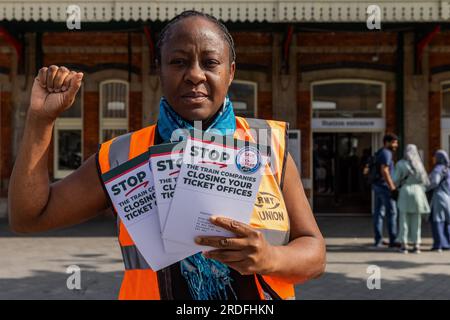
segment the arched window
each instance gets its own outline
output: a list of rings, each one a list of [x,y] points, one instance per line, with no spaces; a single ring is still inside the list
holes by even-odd
[[[83,160],[83,85],[78,92],[72,107],[62,113],[56,120],[54,130],[54,179],[61,179],[73,172],[80,166]]]
[[[229,88],[228,94],[231,101],[232,101],[235,113],[238,116],[253,118],[257,118],[257,84],[256,82],[240,80],[233,80],[233,81]]]
[[[380,118],[384,116],[384,83],[366,80],[339,79],[335,80],[320,81],[312,84],[312,108],[313,118]]]
[[[107,80],[100,83],[100,108],[99,112],[100,130],[100,143],[111,139],[128,131],[129,103],[129,86],[128,82],[121,80],[117,80]]]

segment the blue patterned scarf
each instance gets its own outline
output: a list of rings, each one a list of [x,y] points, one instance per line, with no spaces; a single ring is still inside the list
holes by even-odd
[[[167,142],[171,141],[172,133],[178,129],[195,129],[191,123],[185,120],[175,112],[169,104],[165,97],[162,97],[160,101],[160,107],[157,125],[158,131],[163,141]],[[236,121],[232,103],[227,96],[225,99],[223,104],[210,125],[204,131],[222,135],[230,135],[234,134],[236,127]]]
[[[207,259],[200,253],[196,254],[181,261],[180,262],[180,270],[187,283],[191,295],[194,300],[228,300],[227,288],[234,295],[234,299],[238,299],[231,285],[230,269],[227,266],[213,259]],[[158,133],[164,142],[170,141],[174,131],[178,129],[195,129],[192,124],[185,120],[173,110],[166,99],[163,96],[160,101],[160,108],[159,117],[157,123]],[[211,123],[205,131],[222,135],[231,135],[236,131],[236,122],[232,104],[227,95],[223,104]]]

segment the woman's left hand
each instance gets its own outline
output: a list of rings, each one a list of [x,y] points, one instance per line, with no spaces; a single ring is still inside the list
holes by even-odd
[[[275,247],[271,246],[265,239],[263,234],[259,231],[246,224],[224,217],[211,217],[211,222],[215,225],[235,233],[237,237],[202,236],[195,239],[196,243],[200,245],[211,246],[219,249],[202,253],[206,256],[205,257],[217,260],[231,267],[243,275],[258,274],[267,274],[273,272],[275,259],[274,258]]]

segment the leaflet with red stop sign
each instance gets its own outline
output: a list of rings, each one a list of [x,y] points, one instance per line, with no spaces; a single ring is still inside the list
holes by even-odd
[[[158,208],[158,213],[161,230],[164,230],[164,228],[169,210],[177,182],[177,179],[182,165],[183,153],[186,142],[181,142],[177,143],[170,143],[157,145],[150,147],[150,164],[155,184],[155,190]],[[190,246],[172,241],[163,239],[163,242],[166,252],[183,252],[190,249]]]
[[[149,164],[149,151],[138,156],[103,174],[102,179],[112,204],[114,208],[135,244],[137,248],[151,268],[156,271],[168,266],[200,251],[199,249],[188,248],[182,252],[174,253],[169,253],[165,252],[161,235],[161,230],[156,203],[156,199],[155,188],[152,173]]]
[[[268,158],[270,154],[270,147],[234,139],[229,136],[219,136],[211,134],[204,134],[200,139],[194,136],[187,138],[183,159],[177,180],[175,190],[163,230],[162,236],[165,244],[169,241],[181,243],[190,247],[207,250],[211,247],[199,246],[194,241],[196,236],[218,236],[231,237],[236,235],[226,230],[218,227],[209,222],[211,216],[225,216],[244,223],[249,224],[260,183],[263,174],[270,174]]]

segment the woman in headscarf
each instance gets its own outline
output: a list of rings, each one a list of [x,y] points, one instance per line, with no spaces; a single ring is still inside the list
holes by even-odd
[[[414,244],[413,252],[420,253],[421,233],[421,215],[429,213],[430,209],[425,193],[425,189],[429,184],[429,180],[416,146],[412,144],[407,144],[405,151],[404,158],[397,163],[394,174],[394,182],[399,190],[399,195],[397,204],[399,211],[399,231],[398,240],[401,244],[400,252],[408,253],[408,241]]]
[[[448,155],[445,150],[437,150],[434,156],[434,167],[429,176],[430,184],[427,190],[432,191],[430,223],[432,227],[433,242],[432,251],[438,251],[446,250],[450,249],[450,172],[449,167],[450,163]]]

